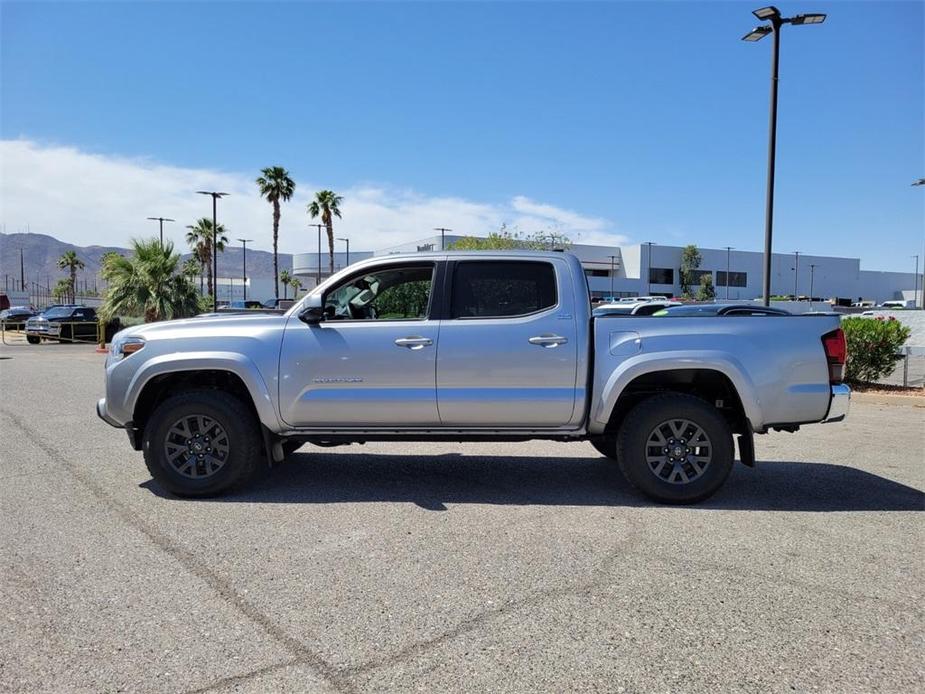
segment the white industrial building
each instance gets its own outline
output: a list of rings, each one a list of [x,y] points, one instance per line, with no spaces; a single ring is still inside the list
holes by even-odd
[[[889,300],[914,300],[918,288],[917,302],[922,305],[922,279],[913,272],[888,272],[861,270],[861,259],[774,252],[772,258],[771,294],[776,295],[812,296],[822,299],[837,298],[881,302]],[[654,295],[677,296],[681,294],[679,272],[683,247],[647,243],[620,247],[574,244],[567,250],[579,258],[586,272],[592,297]],[[712,274],[717,299],[750,300],[762,297],[763,252],[754,251],[699,248],[702,258],[699,272]],[[436,236],[401,245],[374,251],[350,251],[350,263],[373,256],[441,250],[441,236]],[[294,254],[292,273],[301,279],[305,288],[314,287],[318,276],[318,253]],[[321,255],[321,280],[329,276],[327,248]],[[346,253],[338,252],[335,256],[335,272],[347,265]],[[447,247],[462,237],[448,234],[443,240]]]

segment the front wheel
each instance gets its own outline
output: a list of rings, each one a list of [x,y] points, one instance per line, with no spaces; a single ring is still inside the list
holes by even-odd
[[[259,425],[252,411],[238,399],[216,391],[196,390],[172,396],[158,406],[145,426],[143,442],[144,459],[150,473],[161,486],[178,496],[199,497],[216,495],[247,481],[254,473],[262,454]]]
[[[26,338],[28,343],[33,345],[38,344],[41,342],[41,338],[37,336],[29,335],[27,335]]]
[[[732,432],[726,419],[710,404],[699,398],[684,394],[664,394],[649,398],[635,407],[622,423],[617,440],[617,450],[620,467],[625,477],[647,496],[661,502],[677,504],[694,503],[708,498],[722,486],[731,471],[734,458]]]

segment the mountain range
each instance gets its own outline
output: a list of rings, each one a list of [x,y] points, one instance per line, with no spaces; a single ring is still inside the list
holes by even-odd
[[[129,255],[131,251],[127,248],[92,245],[80,246],[61,241],[49,235],[37,233],[0,233],[0,288],[12,287],[14,280],[17,286],[20,278],[20,250],[22,250],[22,263],[27,286],[34,282],[40,285],[53,287],[57,280],[66,276],[66,272],[57,267],[57,262],[64,252],[72,249],[85,264],[85,268],[78,273],[78,284],[87,283],[91,288],[98,279],[101,258],[106,252],[114,251],[123,255]],[[247,248],[247,275],[253,278],[273,278],[273,253]],[[236,245],[219,254],[218,267],[220,277],[231,276],[240,277],[242,273],[242,249]],[[292,255],[279,253],[279,270],[292,268]],[[184,260],[192,255],[188,252],[181,255]]]

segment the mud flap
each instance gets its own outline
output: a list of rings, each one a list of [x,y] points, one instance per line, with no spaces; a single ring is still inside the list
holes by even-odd
[[[756,463],[755,457],[754,440],[753,430],[749,427],[746,433],[741,434],[737,436],[738,441],[739,457],[741,462],[746,466],[754,468]]]

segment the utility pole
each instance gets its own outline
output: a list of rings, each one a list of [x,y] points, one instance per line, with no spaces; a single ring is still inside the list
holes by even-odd
[[[229,195],[223,192],[201,191],[196,192],[200,194],[212,196],[213,220],[213,230],[212,247],[213,261],[212,266],[213,284],[213,312],[217,312],[217,296],[218,292],[217,279],[217,238],[218,234],[217,229],[217,199]]]
[[[163,225],[165,221],[170,222],[174,222],[174,219],[159,217],[149,217],[146,219],[153,221],[159,221],[159,231],[160,245],[162,249],[164,247],[163,230]]]
[[[652,248],[654,244],[653,242],[644,242],[647,247],[647,264],[646,281],[647,287],[646,296],[651,295],[651,262]]]
[[[913,307],[916,307],[918,304],[918,282],[919,274],[918,276],[919,255],[917,254],[911,257],[915,257],[915,280],[913,300]],[[925,293],[925,286],[923,286],[923,293]]]
[[[727,258],[726,281],[726,293],[725,297],[727,301],[729,298],[730,274],[730,259],[731,251],[734,247],[726,246],[725,248],[727,251]]]
[[[445,232],[452,232],[452,229],[441,227],[437,227],[433,229],[441,232],[441,246],[440,251],[446,251],[445,242]]]
[[[350,242],[349,238],[343,237],[345,238],[338,237],[336,240],[344,241],[346,244],[346,258],[345,267],[350,265]]]
[[[798,280],[799,258],[799,251],[795,251],[794,283],[794,301],[798,300]]]
[[[24,264],[23,249],[21,246],[20,251],[20,261],[21,268],[20,285],[20,289],[24,291],[24,283],[25,285],[24,276]]]
[[[610,300],[613,301],[614,299],[614,288],[615,266],[615,260],[617,256],[611,254],[609,257],[611,261],[610,282]]]
[[[246,263],[246,244],[254,240],[250,239],[238,238],[237,240],[241,242],[243,247],[242,260],[242,268],[243,290],[243,299],[246,303],[247,297],[247,286]]]
[[[813,307],[814,295],[813,296],[814,288],[814,270],[817,264],[810,264],[811,273],[810,282],[810,310],[812,311]]]

